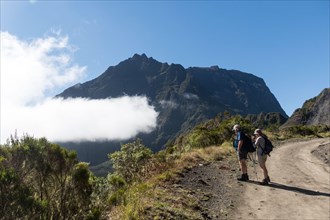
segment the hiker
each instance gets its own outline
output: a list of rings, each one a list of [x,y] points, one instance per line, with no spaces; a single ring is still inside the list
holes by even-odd
[[[268,176],[268,171],[266,167],[267,154],[265,151],[266,146],[265,145],[265,138],[268,138],[262,133],[261,129],[256,129],[254,133],[254,144],[257,149],[257,155],[259,166],[262,168],[263,172],[264,178],[261,183],[263,185],[268,185],[268,184],[270,181],[269,174]]]
[[[250,180],[249,179],[247,171],[247,156],[248,152],[245,150],[244,145],[244,139],[245,135],[241,130],[239,125],[237,123],[233,128],[232,130],[234,131],[236,136],[234,141],[233,144],[235,149],[236,149],[238,157],[241,170],[242,174],[240,178],[237,178],[237,180],[244,181]]]

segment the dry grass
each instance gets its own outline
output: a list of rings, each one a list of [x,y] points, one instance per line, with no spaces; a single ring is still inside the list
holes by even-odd
[[[181,160],[180,158],[180,162],[186,163],[190,163],[191,162],[195,163],[202,160],[203,161],[207,161],[209,162],[222,160],[225,157],[233,153],[234,151],[230,143],[226,142],[220,146],[212,146],[204,148],[196,149],[193,150],[189,152],[183,154]]]
[[[197,199],[187,197],[187,193],[177,188],[173,187],[180,177],[180,175],[185,169],[189,169],[197,165],[221,160],[233,154],[234,151],[230,143],[225,143],[220,146],[214,146],[198,149],[194,149],[188,152],[182,153],[180,158],[168,161],[166,165],[162,164],[160,165],[161,169],[143,180],[142,182],[130,187],[126,193],[126,203],[119,206],[113,207],[109,215],[109,219],[115,220],[130,219],[198,219],[199,212],[196,209]]]

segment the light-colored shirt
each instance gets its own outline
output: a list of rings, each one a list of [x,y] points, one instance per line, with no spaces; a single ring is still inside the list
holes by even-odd
[[[259,136],[255,141],[254,145],[257,149],[257,154],[260,156],[264,155],[263,150],[264,148],[265,150],[265,139],[261,136]]]

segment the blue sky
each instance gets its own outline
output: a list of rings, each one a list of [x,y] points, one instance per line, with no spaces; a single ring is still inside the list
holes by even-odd
[[[71,66],[78,66],[83,74],[64,84],[53,86],[51,91],[54,95],[67,87],[74,84],[95,78],[106,70],[110,65],[115,65],[137,53],[143,53],[161,62],[176,63],[181,64],[185,67],[195,66],[204,67],[215,65],[227,69],[235,69],[250,73],[263,78],[286,112],[290,116],[296,108],[301,107],[304,101],[317,95],[325,88],[329,88],[329,1],[154,1],[5,1],[1,0],[1,32],[9,33],[11,37],[17,38],[18,42],[30,43],[39,39],[45,39],[50,36],[67,39],[67,47],[59,50],[70,49],[66,55],[70,58]]]

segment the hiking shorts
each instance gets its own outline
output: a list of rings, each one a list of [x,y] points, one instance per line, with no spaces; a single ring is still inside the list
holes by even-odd
[[[243,159],[247,160],[247,154],[249,153],[245,152],[240,152],[239,150],[238,154],[237,152],[239,160],[243,160]]]
[[[267,159],[267,155],[265,154],[261,155],[257,154],[258,163],[261,164],[265,164],[265,163]]]

